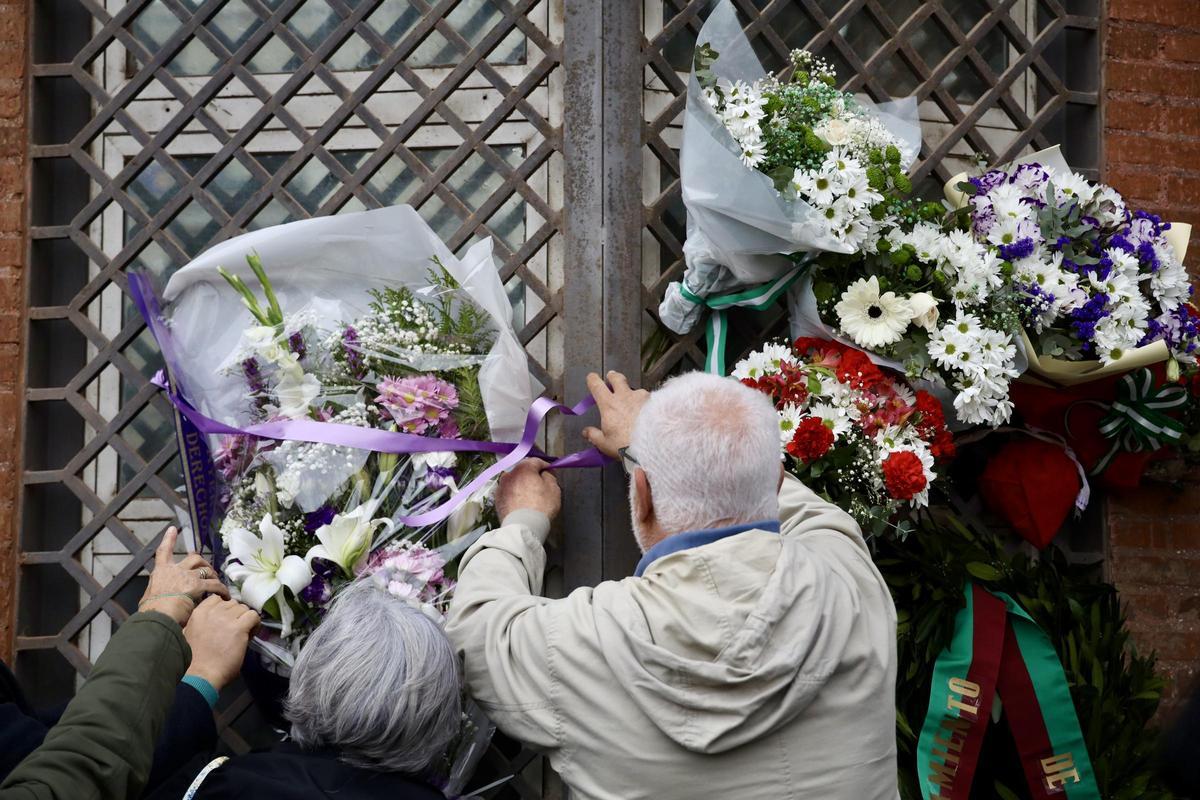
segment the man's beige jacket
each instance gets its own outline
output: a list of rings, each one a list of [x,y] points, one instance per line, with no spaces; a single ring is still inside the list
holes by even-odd
[[[540,597],[548,524],[541,514],[517,511],[499,529],[485,534],[465,555],[446,628],[463,657],[469,690],[502,731],[546,753],[577,799],[598,800],[725,798],[734,799],[892,800],[897,797],[894,694],[896,659],[894,606],[854,520],[789,476],[781,489],[781,533],[753,530],[659,558],[638,576],[578,589],[558,601]]]

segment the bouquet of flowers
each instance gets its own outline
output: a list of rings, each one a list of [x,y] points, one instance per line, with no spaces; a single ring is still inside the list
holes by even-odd
[[[992,261],[998,260],[1015,298],[1019,324],[1034,370],[1063,384],[1076,383],[1170,359],[1194,365],[1200,334],[1194,309],[1190,305],[1192,286],[1183,261],[1191,226],[1173,225],[1143,211],[1130,212],[1118,192],[1074,173],[1050,152],[956,183],[961,194],[946,193],[961,206],[962,230],[988,249]]]
[[[735,366],[733,377],[771,397],[779,413],[781,451],[788,469],[815,491],[846,510],[867,530],[879,535],[892,526],[900,536],[912,530],[909,521],[897,518],[907,511],[927,506],[937,463],[954,457],[955,447],[939,401],[925,391],[913,391],[907,384],[886,374],[862,352],[834,341],[800,338],[791,345],[769,344]]]
[[[995,426],[1007,423],[1013,408],[1008,389],[1023,367],[1013,335],[1020,325],[1016,297],[1009,287],[1001,257],[965,232],[943,230],[944,209],[938,204],[909,203],[907,212],[890,219],[876,237],[856,255],[823,254],[814,259],[810,270],[795,287],[791,297],[792,335],[838,338],[866,350],[875,362],[904,373],[910,380],[939,397],[947,407],[953,406],[955,421],[963,425],[985,424]]]
[[[906,171],[920,149],[920,128],[913,98],[879,106],[835,88],[836,76],[828,64],[807,51],[793,52],[787,71],[768,77],[753,51],[728,0],[716,5],[700,32],[688,93],[681,152],[681,190],[688,212],[688,236],[684,248],[687,269],[682,283],[672,283],[659,310],[665,326],[683,334],[699,320],[702,298],[735,288],[771,282],[796,269],[791,255],[819,252],[854,253],[870,240],[890,213],[895,200],[912,192]]]
[[[442,544],[465,536],[486,517],[491,485],[450,515],[446,527],[407,529],[398,520],[425,512],[470,481],[491,458],[485,454],[415,453],[402,461],[399,455],[322,443],[262,440],[243,433],[221,436],[214,461],[224,482],[221,540],[225,574],[246,603],[280,622],[280,633],[293,650],[316,623],[338,587],[365,574],[383,571],[388,591],[434,615],[453,585],[444,578],[445,559],[413,540]],[[223,270],[222,275],[242,297],[253,318],[227,362],[226,373],[243,380],[250,422],[304,419],[444,439],[489,437],[479,384],[477,356],[490,348],[492,333],[484,313],[454,295],[460,286],[435,257],[428,279],[431,293],[421,296],[404,286],[371,291],[372,300],[366,312],[349,321],[329,318],[310,307],[293,314],[283,312],[257,255],[247,257],[268,301],[263,305],[243,280]]]
[[[479,243],[459,262],[409,206],[298,222],[245,235],[214,248],[176,274],[166,288],[171,314],[150,323],[163,348],[175,392],[209,421],[212,435],[196,437],[181,425],[193,506],[212,498],[211,517],[193,519],[200,542],[210,547],[237,596],[264,614],[267,632],[254,642],[284,672],[339,587],[370,575],[393,594],[436,616],[453,587],[450,563],[490,521],[492,484],[479,476],[496,458],[485,448],[461,450],[456,440],[516,439],[532,397],[524,352],[511,329],[509,304],[490,256],[490,242]],[[209,457],[193,464],[191,438],[208,447]],[[438,513],[449,500],[457,505],[451,514]]]

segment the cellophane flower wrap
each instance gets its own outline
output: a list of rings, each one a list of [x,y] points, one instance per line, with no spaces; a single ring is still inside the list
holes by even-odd
[[[1108,186],[1092,182],[1052,158],[1042,163],[1035,158],[958,182],[965,204],[961,217],[963,231],[988,250],[990,260],[999,262],[1015,298],[1021,326],[1033,348],[1033,356],[1069,362],[1099,362],[1100,367],[1127,369],[1170,358],[1195,365],[1200,332],[1191,299],[1192,287],[1183,259],[1190,227],[1173,225],[1152,214],[1128,209],[1120,194]],[[1093,378],[1109,373],[1095,370],[1081,374]],[[1138,364],[1130,359],[1138,350]]]
[[[836,81],[830,66],[806,51],[796,51],[782,76],[768,76],[753,50],[728,0],[721,0],[700,30],[687,96],[681,153],[681,190],[688,214],[684,251],[687,267],[682,283],[672,283],[659,310],[664,325],[681,334],[694,327],[702,313],[694,298],[774,281],[794,269],[797,254],[856,251],[875,232],[892,198],[908,194],[912,188],[905,173],[920,149],[920,127],[914,98],[879,105],[834,88]]]
[[[175,274],[164,292],[173,387],[206,417],[240,429],[257,424],[322,423],[438,440],[517,441],[532,395],[526,357],[511,328],[511,309],[485,240],[457,259],[409,206],[308,220],[251,233],[218,245]],[[255,646],[286,670],[340,587],[357,578],[374,579],[392,595],[437,617],[452,589],[453,557],[492,520],[490,482],[476,488],[445,521],[414,526],[406,522],[458,496],[496,457],[486,452],[379,452],[370,448],[224,434],[207,437],[216,479],[214,517],[199,539],[211,546],[236,597],[263,613],[268,636],[259,636]]]
[[[901,378],[889,375],[858,350],[831,340],[799,339],[790,345],[770,343],[735,366],[732,375],[748,386],[769,395],[778,411],[781,453],[787,469],[816,492],[849,512],[868,533],[904,535],[911,531],[910,512],[928,505],[930,491],[940,464],[953,458],[956,449],[939,401],[924,390],[915,391]]]

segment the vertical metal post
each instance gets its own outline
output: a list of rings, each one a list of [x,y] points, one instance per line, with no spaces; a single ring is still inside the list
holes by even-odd
[[[575,402],[584,395],[586,373],[602,367],[604,338],[603,231],[601,81],[603,65],[601,43],[603,39],[602,4],[591,0],[564,0],[563,103],[564,210],[565,252],[563,296],[563,321],[565,325],[563,385],[567,402]],[[602,506],[602,479],[590,471],[566,471],[561,477],[565,502],[563,516],[564,578],[566,589],[598,583],[602,576],[603,529]],[[563,421],[564,438],[568,447],[581,443],[580,434],[586,423],[573,417]]]
[[[641,384],[641,365],[642,323],[646,316],[642,311],[642,153],[643,103],[641,3],[631,2],[603,3],[603,74],[602,100],[604,247],[603,270],[603,368],[625,373],[635,387]],[[601,475],[603,514],[603,577],[619,579],[630,574],[640,557],[630,529],[626,480],[620,467],[610,466]]]

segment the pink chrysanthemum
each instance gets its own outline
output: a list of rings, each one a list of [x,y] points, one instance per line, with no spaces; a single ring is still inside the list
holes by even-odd
[[[459,405],[457,390],[453,385],[429,375],[397,379],[391,378],[382,380],[377,387],[379,394],[377,401],[386,410],[404,432],[418,434],[438,434],[452,422],[451,412]]]

